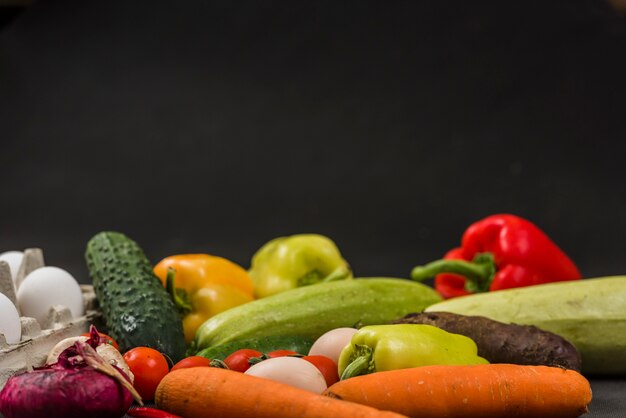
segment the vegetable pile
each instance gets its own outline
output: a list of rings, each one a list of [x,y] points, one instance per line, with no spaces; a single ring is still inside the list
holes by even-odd
[[[135,408],[134,416],[225,417],[575,417],[585,413],[591,401],[591,389],[586,375],[626,373],[626,276],[583,279],[573,261],[533,223],[513,215],[498,214],[473,223],[463,235],[461,246],[447,253],[442,260],[415,267],[406,278],[356,276],[332,239],[312,233],[276,238],[263,245],[251,258],[249,270],[214,254],[174,254],[153,265],[137,243],[120,232],[100,232],[89,241],[85,256],[107,329],[65,340],[52,350],[45,366],[12,377],[0,394],[0,410],[7,418],[49,416],[123,416],[133,402],[155,401],[157,408]],[[435,276],[434,287],[418,282]],[[49,413],[54,404],[57,415]]]

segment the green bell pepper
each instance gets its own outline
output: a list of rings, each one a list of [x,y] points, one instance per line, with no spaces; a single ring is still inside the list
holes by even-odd
[[[339,373],[342,379],[375,372],[431,365],[462,365],[485,364],[489,362],[478,355],[476,343],[466,336],[451,333],[430,325],[414,324],[396,324],[392,325],[377,325],[364,327],[354,334],[349,345],[342,350],[338,363]]]
[[[250,268],[248,272],[254,284],[256,298],[260,298],[298,287],[318,283],[352,278],[352,273],[348,264],[342,257],[335,243],[327,237],[316,234],[300,234],[291,236],[275,238],[264,245],[253,255]]]

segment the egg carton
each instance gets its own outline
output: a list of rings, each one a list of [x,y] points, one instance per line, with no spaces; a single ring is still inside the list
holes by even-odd
[[[76,336],[88,331],[90,324],[96,325],[101,324],[101,315],[92,285],[80,285],[83,297],[84,315],[73,319],[69,307],[57,305],[51,307],[46,319],[40,324],[35,318],[20,316],[22,339],[16,344],[8,344],[4,335],[0,332],[0,390],[12,375],[44,365],[49,352],[58,342],[66,338]],[[35,248],[25,249],[22,262],[17,274],[15,282],[18,286],[29,273],[36,269],[44,266],[43,254],[41,249]],[[0,292],[6,295],[17,307],[15,288],[8,266],[5,262],[0,261]]]

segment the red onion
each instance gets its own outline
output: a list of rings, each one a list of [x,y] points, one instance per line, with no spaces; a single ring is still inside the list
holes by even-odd
[[[129,408],[136,393],[121,371],[105,362],[88,343],[77,342],[62,353],[57,363],[13,376],[8,381],[0,393],[0,412],[7,418],[71,418],[88,417],[95,418],[122,417]]]

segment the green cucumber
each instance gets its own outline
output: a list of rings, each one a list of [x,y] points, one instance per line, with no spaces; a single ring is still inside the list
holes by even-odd
[[[311,347],[315,341],[313,338],[300,336],[269,336],[256,339],[247,339],[234,341],[200,350],[196,355],[212,359],[223,360],[234,352],[240,349],[252,349],[263,353],[267,353],[276,350],[290,350],[303,355],[307,355]]]
[[[172,300],[159,279],[154,275],[151,264],[138,244],[123,234],[116,232],[102,232],[97,234],[88,242],[85,257],[92,280],[95,293],[101,309],[109,333],[118,343],[122,352],[138,346],[145,346],[153,348],[168,356],[174,363],[185,357],[186,348],[183,335],[182,320]]]
[[[484,316],[501,322],[535,326],[559,335],[571,342],[580,352],[582,359],[582,372],[588,374],[626,374],[626,276],[608,277],[559,282],[478,294],[451,299],[430,306],[425,310],[430,312],[443,311],[466,315],[475,315]]]
[[[437,292],[426,285],[403,279],[389,278],[361,278],[353,280],[322,283],[293,289],[235,307],[221,313],[209,319],[199,327],[192,346],[196,351],[241,339],[260,338],[272,335],[297,335],[315,338],[334,328],[354,326],[358,323],[364,325],[384,324],[412,312],[420,312],[426,307],[441,300]]]

